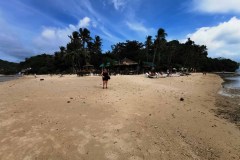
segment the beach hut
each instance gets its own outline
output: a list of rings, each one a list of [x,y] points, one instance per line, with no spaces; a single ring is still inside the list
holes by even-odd
[[[121,74],[137,74],[138,70],[138,63],[130,59],[126,58],[125,58],[121,60],[115,64],[115,68],[117,68],[117,71]]]
[[[83,66],[83,70],[93,70],[94,68],[94,66],[89,64],[87,64]]]
[[[88,63],[87,64],[83,66],[82,70],[78,71],[77,74],[79,76],[89,75],[94,73],[95,71],[94,66]]]

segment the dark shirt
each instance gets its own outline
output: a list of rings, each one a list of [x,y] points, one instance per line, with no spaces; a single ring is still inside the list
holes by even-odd
[[[109,75],[108,72],[103,72],[102,74],[103,78],[101,78],[105,81],[107,81],[109,79]]]

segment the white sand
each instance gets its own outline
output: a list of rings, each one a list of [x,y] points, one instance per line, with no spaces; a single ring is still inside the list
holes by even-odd
[[[90,160],[144,160],[176,159],[180,160],[197,159],[240,159],[240,132],[236,126],[223,119],[214,116],[215,98],[222,81],[218,76],[210,74],[206,76],[199,74],[194,74],[190,76],[153,79],[149,79],[142,76],[112,76],[107,89],[102,89],[101,77],[78,77],[74,75],[61,77],[57,76],[39,76],[35,79],[33,75],[21,79],[0,83],[0,159],[6,160],[29,159],[77,160],[81,159]],[[180,101],[181,96],[185,101]],[[44,77],[44,81],[39,80]]]

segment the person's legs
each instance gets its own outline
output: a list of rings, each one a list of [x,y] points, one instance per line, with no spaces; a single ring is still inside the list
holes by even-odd
[[[104,88],[105,81],[103,79],[103,90]]]
[[[104,80],[103,83],[103,90],[105,85],[105,88],[107,88],[107,81]]]
[[[107,90],[107,85],[108,81],[106,81],[106,88]]]

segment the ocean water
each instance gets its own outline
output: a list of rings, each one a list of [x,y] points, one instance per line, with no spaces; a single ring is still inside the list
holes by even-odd
[[[234,76],[224,77],[224,81],[226,81],[222,84],[223,88],[220,91],[219,93],[225,96],[234,97],[240,97],[240,70],[239,68],[236,72],[238,76]]]
[[[9,76],[4,75],[0,75],[0,83],[3,82],[13,80],[18,78],[20,76],[14,75],[7,75]]]
[[[240,70],[239,68],[236,72],[238,76],[228,77],[225,78],[225,82],[226,81],[224,85],[225,87],[235,89],[240,89]]]

